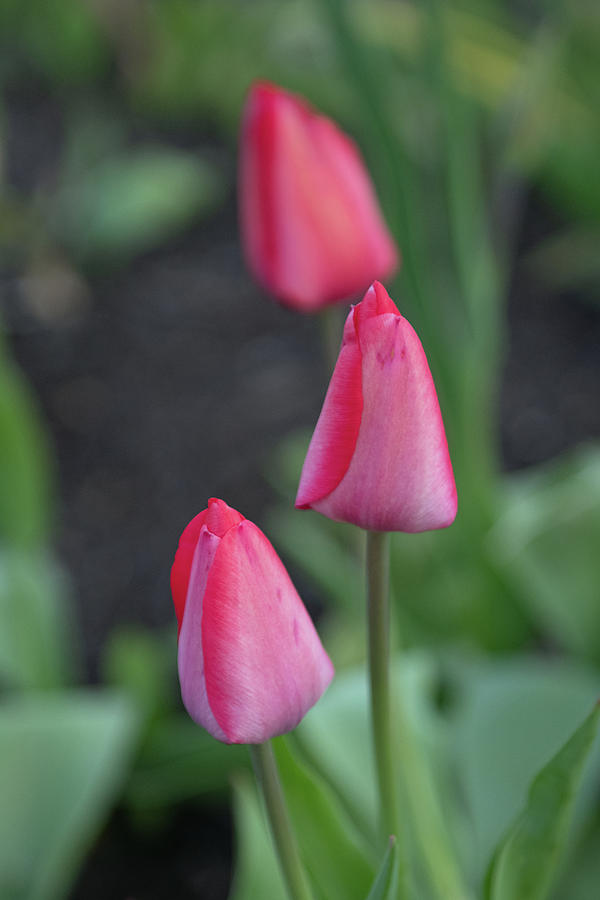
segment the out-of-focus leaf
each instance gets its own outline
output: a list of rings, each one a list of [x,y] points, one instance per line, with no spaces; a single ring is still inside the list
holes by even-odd
[[[560,857],[564,853],[572,811],[584,764],[597,734],[600,717],[600,708],[597,704],[593,711],[559,751],[539,773],[531,784],[525,809],[511,828],[495,855],[487,878],[487,897],[491,900],[544,900],[550,889]]]
[[[177,803],[207,795],[224,794],[232,772],[249,767],[250,762],[247,749],[240,745],[225,745],[213,739],[196,724],[183,715],[170,715],[159,718],[153,725],[143,744],[134,770],[127,786],[126,801],[139,814],[157,813]]]
[[[337,673],[336,677],[319,703],[309,711],[296,730],[295,738],[299,743],[303,753],[316,771],[320,772],[333,787],[346,808],[353,823],[370,842],[375,852],[378,846],[378,816],[375,785],[375,774],[372,754],[368,712],[367,682],[365,669],[362,667]]]
[[[288,894],[283,882],[269,832],[250,778],[239,775],[234,779],[234,808],[236,843],[236,861],[233,882],[228,900],[256,900],[261,897],[270,900],[288,900]]]
[[[517,658],[512,660],[467,663],[463,658],[454,666],[453,692],[455,696],[455,708],[452,713],[453,741],[458,778],[471,821],[470,845],[472,857],[469,862],[476,880],[481,877],[494,848],[522,807],[528,786],[536,773],[580,722],[598,695],[600,682],[594,671],[572,664]],[[590,812],[590,801],[600,780],[600,753],[595,753],[589,775],[590,781],[577,816],[583,820]]]
[[[505,511],[490,535],[489,550],[520,585],[523,598],[530,606],[541,626],[561,645],[577,653],[600,659],[600,611],[597,570],[598,548],[600,544],[600,452],[594,448],[581,450],[567,460],[561,460],[535,472],[514,476],[508,486]]]
[[[399,806],[405,841],[411,843],[419,886],[418,897],[449,896],[469,897],[468,890],[461,885],[461,876],[449,842],[448,808],[451,804],[449,787],[435,757],[444,739],[432,700],[430,682],[432,675],[430,661],[420,654],[408,654],[393,666],[395,699],[400,699],[404,706],[396,742],[398,774],[400,779]],[[372,848],[379,849],[377,796],[371,744],[366,671],[362,668],[339,673],[326,694],[304,719],[295,734],[304,754],[311,764],[334,788],[350,817]],[[434,888],[422,873],[434,863]],[[413,876],[407,872],[406,877],[409,883]]]
[[[589,900],[595,896],[600,880],[600,855],[597,850],[600,845],[600,829],[596,821],[583,840],[579,844],[572,856],[570,863],[552,894],[553,900]]]
[[[35,412],[34,405],[25,384],[16,369],[3,356],[6,347],[0,337],[0,458],[2,462],[0,469],[0,539],[16,544],[29,546],[43,539],[47,534],[49,526],[51,493],[50,478],[50,468],[45,437]]]
[[[69,83],[78,83],[90,80],[106,69],[110,57],[105,39],[99,24],[92,11],[92,4],[74,2],[70,0],[29,0],[26,5],[17,0],[5,0],[0,6],[0,32],[4,41],[3,56],[4,67],[20,69],[21,65],[28,74],[33,66],[37,72],[50,78],[61,87]]]
[[[397,843],[396,838],[392,836],[377,875],[366,900],[392,900],[395,896],[395,874],[397,858]]]
[[[315,892],[325,900],[351,900],[365,897],[373,878],[373,868],[357,832],[353,832],[352,826],[339,802],[324,780],[294,757],[289,741],[277,737],[273,742],[283,788],[305,867],[312,879]]]
[[[129,692],[149,719],[167,709],[175,678],[176,646],[175,635],[158,633],[131,627],[122,627],[111,634],[105,651],[104,666],[105,681],[115,687]]]
[[[82,691],[71,693],[30,695],[3,701],[0,705],[0,795],[3,799],[0,820],[0,896],[9,900],[56,900],[66,896],[81,859],[108,813],[127,772],[137,728],[137,718],[133,707],[120,696]]]
[[[0,685],[31,689],[54,688],[64,684],[76,664],[73,636],[66,609],[67,583],[64,575],[48,555],[40,551],[7,549],[0,552]]]
[[[57,234],[83,261],[121,260],[152,247],[184,227],[195,218],[211,210],[222,195],[223,187],[222,179],[215,167],[187,153],[161,147],[148,147],[113,156],[91,168],[77,180],[65,186],[56,200],[55,225]]]

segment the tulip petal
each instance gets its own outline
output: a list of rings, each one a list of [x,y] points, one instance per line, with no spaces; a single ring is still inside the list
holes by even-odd
[[[310,503],[312,507],[330,518],[351,522],[371,530],[416,532],[446,527],[454,520],[456,513],[456,491],[441,414],[433,381],[421,343],[408,321],[398,314],[377,312],[384,307],[382,297],[374,296],[370,290],[367,297],[372,308],[355,308],[358,341],[361,352],[363,413],[352,459],[342,480],[330,494]],[[337,443],[332,433],[330,440],[331,453],[335,453]]]
[[[204,614],[204,600],[208,576],[215,556],[222,539],[210,532],[206,525],[202,525],[194,552],[189,581],[189,588],[179,635],[178,650],[178,668],[183,702],[192,719],[203,726],[212,735],[220,741],[227,741],[225,734],[215,718],[207,698],[202,633]]]
[[[361,293],[374,278],[385,278],[397,267],[398,254],[381,214],[373,187],[360,154],[352,141],[329,119],[316,113],[305,101],[270,84],[258,83],[252,87],[246,104],[242,127],[240,159],[240,222],[245,253],[249,266],[259,281],[282,302],[306,312]]]
[[[238,512],[219,499],[215,498],[209,498],[208,507],[191,520],[181,536],[171,571],[171,588],[178,624],[178,635],[181,630],[193,561],[200,532],[205,523],[212,533],[221,538],[227,530],[242,521],[244,517]]]
[[[311,442],[303,468],[295,504],[296,508],[305,509],[332,492],[346,474],[354,452],[360,428],[363,406],[361,360],[361,355],[354,327],[354,314],[352,310],[346,321],[343,343]]]
[[[274,736],[291,730],[321,695],[333,677],[333,667],[321,644],[312,622],[285,569],[268,540],[254,524],[246,520],[226,533],[215,551],[204,594],[202,616],[202,645],[207,699],[212,713],[228,743],[260,743]]]
[[[182,533],[171,571],[170,581],[173,600],[178,623],[178,636],[181,631],[191,569],[200,533],[209,510],[206,509],[194,517]]]

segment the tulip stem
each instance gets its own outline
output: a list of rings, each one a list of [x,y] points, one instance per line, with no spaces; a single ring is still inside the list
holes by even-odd
[[[291,900],[313,900],[313,896],[301,861],[297,844],[292,828],[271,743],[268,741],[262,744],[249,745],[255,776],[262,792],[276,850],[283,876]]]
[[[389,597],[389,534],[382,532],[367,532],[368,647],[371,699],[371,711],[375,759],[380,799],[380,811],[382,824],[387,835],[398,835],[396,807],[396,786],[392,740],[390,692],[390,645],[389,632],[390,620]]]

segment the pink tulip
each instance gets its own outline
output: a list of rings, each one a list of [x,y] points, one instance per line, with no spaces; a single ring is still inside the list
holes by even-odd
[[[436,392],[423,348],[411,325],[402,316],[382,285],[375,282],[367,292],[362,302],[353,307],[346,321],[341,349],[304,465],[296,501],[296,508],[312,508],[333,519],[350,522],[369,530],[416,532],[446,527],[454,521],[457,508],[456,488]]]
[[[301,98],[268,83],[255,83],[247,99],[242,123],[239,179],[241,231],[245,254],[249,267],[259,282],[284,304],[306,312],[361,294],[375,278],[384,279],[396,269],[399,260],[396,248],[383,220],[371,182],[357,147],[330,119],[318,114]]]
[[[284,567],[269,541],[254,524],[219,499],[210,499],[208,507],[191,521],[182,534],[171,573],[171,586],[179,627],[178,667],[183,701],[191,717],[219,740],[228,743],[260,743],[293,729],[324,692],[333,677],[333,666],[320,641],[309,616]]]

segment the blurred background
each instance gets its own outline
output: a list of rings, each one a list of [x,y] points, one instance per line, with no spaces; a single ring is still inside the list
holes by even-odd
[[[531,670],[549,714],[538,725],[551,743],[576,723],[597,688],[600,657],[600,349],[600,9],[594,0],[411,2],[397,0],[0,0],[0,789],[0,896],[8,898],[218,898],[228,896],[233,853],[228,791],[230,772],[246,765],[244,749],[220,747],[185,719],[179,702],[169,571],[180,532],[211,496],[220,496],[268,531],[320,625],[339,669],[362,661],[361,544],[350,530],[291,508],[303,454],[330,376],[319,321],[279,307],[253,284],[241,260],[235,197],[237,128],[245,92],[253,78],[267,78],[302,94],[353,134],[369,163],[386,216],[403,252],[403,271],[389,291],[422,337],[438,387],[459,487],[460,519],[446,534],[395,537],[392,569],[399,626],[395,642],[436,662],[435,709],[452,687],[473,700],[472,726],[488,735],[469,677],[477,660],[477,683],[531,702],[524,685]],[[585,826],[584,855],[593,877],[598,813]],[[591,879],[568,899],[590,897]],[[571,677],[573,691],[551,705]]]

